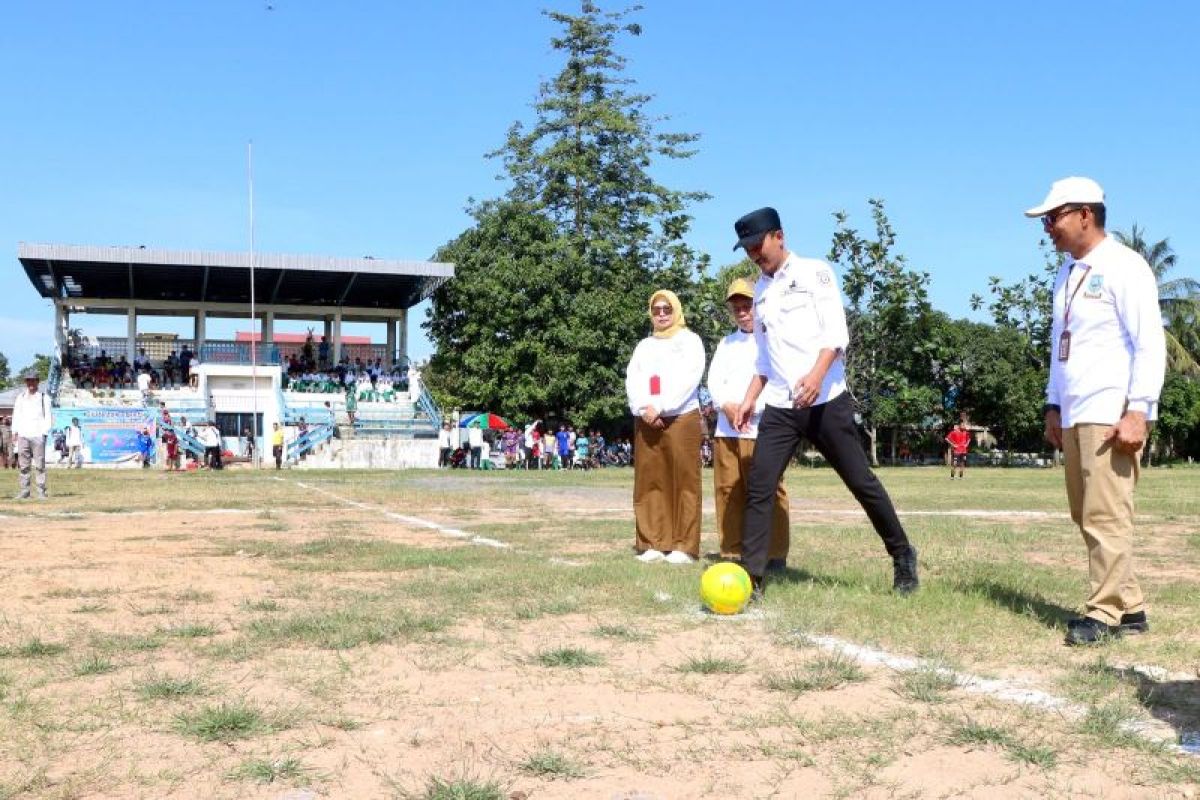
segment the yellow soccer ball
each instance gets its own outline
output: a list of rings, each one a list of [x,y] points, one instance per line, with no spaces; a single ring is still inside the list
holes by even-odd
[[[713,613],[725,615],[736,614],[743,610],[751,597],[753,588],[750,576],[741,565],[729,562],[715,564],[706,569],[701,578],[700,593],[704,605]]]

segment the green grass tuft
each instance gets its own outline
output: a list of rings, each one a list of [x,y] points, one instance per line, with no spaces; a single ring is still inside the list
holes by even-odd
[[[216,628],[210,625],[202,624],[188,624],[181,626],[163,629],[159,632],[163,634],[177,638],[202,638],[215,636],[217,632]]]
[[[924,663],[915,669],[899,674],[895,691],[902,696],[921,702],[938,703],[945,701],[947,692],[957,687],[960,681],[959,676],[939,662]]]
[[[424,789],[418,793],[404,793],[400,795],[407,800],[506,800],[506,790],[499,784],[493,781],[484,782],[471,778],[462,778],[447,780],[435,776],[430,778]]]
[[[583,777],[586,773],[581,766],[562,753],[551,749],[542,749],[531,754],[517,766],[522,772],[539,777],[574,779]]]
[[[108,658],[98,653],[92,653],[77,664],[74,670],[74,675],[82,677],[106,674],[115,670],[117,666]]]
[[[172,699],[184,697],[197,696],[207,694],[207,689],[201,681],[193,677],[179,678],[154,673],[150,673],[135,682],[134,689],[140,698],[147,700]]]
[[[651,638],[649,635],[635,630],[629,626],[617,624],[601,624],[592,629],[592,634],[599,637],[617,639],[627,641],[644,641]]]
[[[795,694],[800,694],[811,691],[828,691],[849,683],[860,682],[866,679],[866,675],[852,658],[842,653],[835,653],[830,655],[824,655],[806,663],[802,667],[766,677],[763,684],[770,690]]]
[[[309,771],[298,758],[291,757],[272,760],[260,759],[248,759],[229,772],[228,777],[233,780],[239,780],[250,781],[262,784],[268,784],[286,781],[296,781],[305,777]]]
[[[267,721],[261,711],[244,703],[221,704],[213,706],[207,706],[194,711],[182,713],[176,716],[175,730],[180,733],[204,741],[220,741],[225,742],[247,738],[272,731],[272,727]]]
[[[745,671],[745,661],[711,656],[703,656],[701,657],[693,657],[675,667],[676,671],[683,673],[691,673],[704,675],[719,674],[739,674]]]
[[[56,656],[66,651],[67,647],[63,644],[43,641],[36,637],[20,645],[9,648],[0,648],[0,657],[35,658],[40,658]]]
[[[603,665],[604,659],[600,655],[579,647],[563,647],[539,650],[534,657],[535,662],[546,667],[556,667],[579,668]]]

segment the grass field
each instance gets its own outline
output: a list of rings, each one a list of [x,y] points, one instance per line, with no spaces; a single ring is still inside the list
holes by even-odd
[[[1087,587],[1083,546],[1066,513],[1060,471],[979,469],[952,483],[941,468],[880,471],[921,554],[923,588],[911,599],[890,594],[891,566],[864,517],[830,470],[794,468],[787,478],[793,502],[791,564],[758,610],[728,619],[702,612],[696,595],[701,566],[642,565],[632,558],[631,470],[591,473],[341,472],[225,473],[51,472],[51,500],[0,505],[0,798],[380,797],[473,800],[520,798],[1194,797],[1200,794],[1200,759],[1179,750],[1200,727],[1200,469],[1151,469],[1139,485],[1138,572],[1149,597],[1152,632],[1095,649],[1067,649],[1061,638]],[[709,497],[703,550],[716,549]]]

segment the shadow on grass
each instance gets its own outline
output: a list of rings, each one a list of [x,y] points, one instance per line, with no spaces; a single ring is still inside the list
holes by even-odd
[[[1109,667],[1109,671],[1123,682],[1134,687],[1138,701],[1153,717],[1172,726],[1178,736],[1200,732],[1200,680],[1156,680],[1140,671],[1127,667],[1123,668]]]
[[[862,588],[863,581],[852,581],[840,576],[815,573],[803,568],[790,566],[780,571],[767,573],[767,584],[790,585],[805,583],[834,588]]]
[[[960,590],[966,593],[980,595],[995,605],[1019,615],[1029,617],[1050,628],[1065,628],[1067,621],[1078,616],[1076,612],[1046,600],[1039,595],[1032,594],[993,581],[978,580],[960,585]]]

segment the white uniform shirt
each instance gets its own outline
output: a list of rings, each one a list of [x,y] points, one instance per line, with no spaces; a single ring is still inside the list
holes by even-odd
[[[15,396],[11,424],[13,436],[32,439],[43,438],[49,433],[52,425],[52,417],[51,402],[49,396],[39,391],[31,393],[24,389]]]
[[[760,394],[747,431],[742,434],[733,428],[722,409],[728,403],[740,404],[744,398],[748,386],[757,373],[757,360],[758,348],[755,334],[736,330],[719,341],[710,365],[707,378],[707,386],[717,412],[717,423],[716,436],[756,439],[759,419],[765,404],[764,394]]]
[[[640,416],[648,406],[653,406],[661,416],[676,416],[699,408],[698,387],[704,373],[705,359],[703,344],[696,334],[684,328],[668,338],[646,337],[636,347],[627,368],[626,385],[628,404],[633,415]],[[658,395],[652,394],[652,376],[658,376]]]
[[[147,394],[151,388],[151,376],[147,372],[138,373],[137,380],[137,384],[140,391]]]
[[[813,405],[823,404],[841,395],[846,389],[844,361],[841,354],[848,345],[849,338],[842,298],[837,279],[830,265],[818,259],[801,258],[791,253],[772,277],[761,273],[755,287],[755,333],[758,349],[757,374],[768,377],[762,395],[767,405],[785,408],[793,408],[793,388],[800,378],[812,370],[822,349],[840,351],[825,376],[819,395]]]
[[[438,444],[440,449],[447,449],[451,448],[451,431],[447,429],[440,429],[438,433]]]
[[[1145,259],[1108,235],[1078,262],[1069,257],[1060,269],[1054,286],[1050,368],[1046,402],[1060,406],[1063,428],[1082,423],[1116,424],[1125,409],[1147,413],[1147,419],[1155,419],[1166,366],[1165,340],[1155,278]],[[1067,361],[1059,360],[1060,341],[1069,299],[1070,352]]]
[[[82,431],[80,427],[75,425],[71,425],[66,428],[65,437],[67,447],[82,447],[83,443]]]
[[[477,426],[472,426],[467,429],[469,446],[473,448],[481,447],[483,443],[483,438],[482,429]]]

